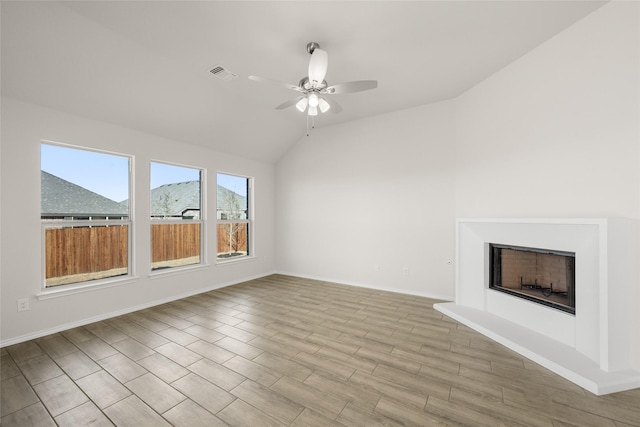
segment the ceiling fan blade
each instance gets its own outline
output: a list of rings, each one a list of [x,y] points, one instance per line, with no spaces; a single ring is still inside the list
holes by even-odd
[[[299,86],[278,81],[278,80],[271,79],[263,77],[251,75],[247,77],[251,80],[262,83],[265,83],[282,87],[300,92],[304,92],[303,91]]]
[[[325,78],[327,72],[328,64],[328,56],[327,52],[316,47],[313,51],[309,64],[308,77],[310,82],[314,87],[322,83]]]
[[[322,97],[323,100],[328,103],[330,107],[329,111],[335,114],[339,113],[343,110],[341,106],[335,101],[327,97]]]
[[[298,97],[298,98],[290,100],[288,100],[282,103],[275,107],[275,109],[280,110],[281,110],[285,109],[294,105],[299,101],[305,97]]]
[[[360,81],[354,81],[333,85],[328,87],[322,91],[322,93],[337,94],[350,93],[375,89],[378,85],[377,80],[362,80]]]

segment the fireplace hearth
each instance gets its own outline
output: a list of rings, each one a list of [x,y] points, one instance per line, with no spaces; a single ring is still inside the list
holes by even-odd
[[[490,243],[489,269],[490,275],[489,288],[494,290],[569,313],[575,315],[575,253],[563,251],[506,245]]]

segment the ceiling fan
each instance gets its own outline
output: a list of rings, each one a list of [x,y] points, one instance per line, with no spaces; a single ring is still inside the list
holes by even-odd
[[[295,105],[300,112],[307,112],[308,116],[317,116],[318,112],[323,113],[330,111],[337,114],[342,111],[341,105],[326,95],[350,93],[373,89],[377,87],[377,80],[364,80],[347,82],[329,86],[325,79],[328,66],[328,53],[321,49],[318,43],[310,41],[307,45],[307,51],[311,56],[308,71],[308,76],[303,77],[297,85],[290,84],[267,78],[250,75],[249,79],[259,82],[273,84],[293,90],[299,93],[298,97],[284,102],[274,108],[281,110]]]

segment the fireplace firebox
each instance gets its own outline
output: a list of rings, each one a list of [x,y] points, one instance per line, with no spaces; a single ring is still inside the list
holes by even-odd
[[[489,287],[494,290],[502,292],[575,315],[575,253],[553,250],[503,245],[491,243],[489,247]]]

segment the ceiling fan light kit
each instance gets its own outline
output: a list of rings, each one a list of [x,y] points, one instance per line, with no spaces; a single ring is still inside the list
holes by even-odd
[[[307,46],[307,51],[311,56],[307,76],[302,78],[297,86],[258,76],[249,76],[250,80],[273,84],[297,91],[303,95],[293,100],[286,101],[276,107],[276,109],[284,109],[294,105],[301,112],[306,112],[308,117],[318,115],[318,110],[322,113],[329,112],[338,113],[343,110],[335,100],[330,99],[327,95],[350,93],[373,89],[377,87],[377,80],[367,80],[347,82],[329,86],[325,79],[328,67],[328,53],[320,48],[319,44],[311,41]]]
[[[319,103],[319,99],[316,93],[314,92],[313,92],[308,95],[308,105],[311,107],[317,107]]]
[[[321,112],[324,113],[325,113],[331,108],[329,103],[323,98],[319,98],[318,103],[318,107],[319,107]]]
[[[303,97],[299,99],[300,100],[296,103],[296,107],[300,112],[304,112],[306,109],[308,105],[308,99],[307,97]]]

